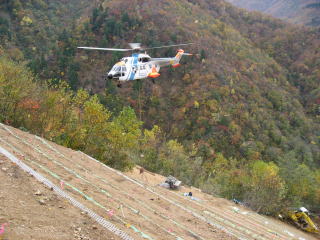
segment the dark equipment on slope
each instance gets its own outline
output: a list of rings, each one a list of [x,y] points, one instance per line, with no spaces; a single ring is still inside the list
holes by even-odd
[[[172,189],[178,189],[180,186],[182,182],[178,180],[172,176],[168,176],[165,182],[167,185],[168,183],[169,188]]]

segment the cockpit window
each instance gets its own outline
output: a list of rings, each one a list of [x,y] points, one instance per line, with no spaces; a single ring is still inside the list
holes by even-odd
[[[121,71],[121,67],[119,66],[115,66],[111,69],[116,72],[117,72]]]
[[[141,57],[143,58],[139,58],[138,61],[141,62],[149,62],[149,58],[145,57]]]

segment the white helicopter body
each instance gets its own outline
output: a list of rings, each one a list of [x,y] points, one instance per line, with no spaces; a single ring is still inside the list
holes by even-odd
[[[176,67],[180,66],[180,60],[183,55],[193,55],[188,53],[184,53],[185,50],[179,49],[175,57],[167,58],[151,58],[148,54],[144,53],[133,53],[132,56],[122,58],[119,62],[114,65],[107,75],[107,79],[117,79],[122,82],[123,81],[127,81],[143,79],[150,78],[154,79],[160,76],[159,72],[161,67],[168,66]],[[106,48],[84,47],[77,47],[83,49],[97,50],[118,51],[124,51],[143,50],[147,50],[141,48],[139,43],[131,43],[130,45],[133,49],[120,49]],[[174,45],[159,47],[154,48],[159,48],[186,45],[190,44],[180,44],[178,45]],[[146,48],[149,49],[155,49],[153,48]]]
[[[160,76],[159,71],[161,67],[170,65],[174,67],[180,66],[179,61],[180,63],[181,56],[185,53],[180,49],[175,57],[171,58],[152,58],[147,54],[135,53],[130,57],[122,58],[120,62],[116,63],[108,74],[108,79],[117,78],[121,81],[127,81],[140,79],[144,79],[149,77],[151,78],[155,78]]]

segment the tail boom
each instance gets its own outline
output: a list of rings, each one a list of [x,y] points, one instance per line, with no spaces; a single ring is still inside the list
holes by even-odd
[[[181,65],[180,62],[181,59],[183,55],[189,55],[187,56],[193,55],[189,53],[185,53],[183,49],[179,49],[177,52],[176,56],[174,58],[174,64],[173,62],[172,67],[177,68],[175,67],[179,67]]]

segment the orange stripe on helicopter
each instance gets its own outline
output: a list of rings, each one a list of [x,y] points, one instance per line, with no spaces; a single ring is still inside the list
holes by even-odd
[[[157,71],[155,65],[154,67],[153,65],[152,70],[151,72],[148,76],[152,78],[156,78],[160,76],[160,75]]]

